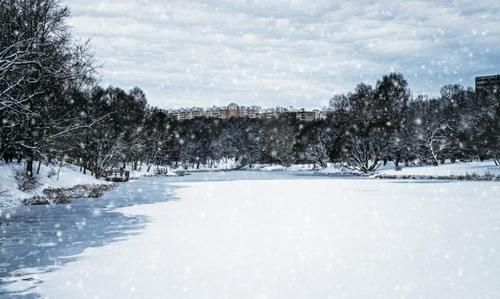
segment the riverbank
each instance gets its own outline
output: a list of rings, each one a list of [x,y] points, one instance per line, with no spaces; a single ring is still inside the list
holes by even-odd
[[[88,171],[84,174],[79,167],[71,164],[55,165],[48,165],[42,164],[36,174],[31,178],[24,175],[25,169],[25,163],[6,163],[0,162],[0,219],[6,210],[23,205],[66,204],[77,198],[97,198],[116,187],[116,183],[110,182],[103,179],[97,179]],[[163,173],[158,173],[152,168],[147,171],[148,167],[144,166],[137,170],[131,171],[130,178],[135,179],[145,176],[178,176],[177,171],[169,168]]]
[[[72,197],[72,195],[87,194],[91,196],[98,193],[99,186],[111,185],[111,183],[96,178],[89,173],[85,174],[81,172],[79,167],[67,164],[61,166],[40,164],[40,171],[33,176],[33,178],[29,178],[24,175],[24,163],[0,163],[0,213],[4,209],[18,206],[23,203],[33,203],[45,201],[49,202],[53,200],[57,203],[67,197]]]
[[[250,166],[240,167],[235,161],[231,160],[223,163],[215,164],[211,167],[203,165],[199,168],[181,168],[175,169],[168,167],[148,167],[143,165],[137,170],[131,172],[131,179],[146,176],[174,176],[195,173],[208,173],[212,172],[240,170],[266,172],[282,172],[303,173],[303,175],[341,177],[360,176],[369,178],[384,179],[407,179],[422,180],[429,179],[452,180],[469,180],[500,181],[500,166],[496,166],[493,161],[475,162],[460,162],[452,163],[448,161],[444,164],[437,166],[414,166],[397,168],[390,162],[382,166],[375,172],[371,174],[365,174],[361,172],[349,169],[339,164],[329,163],[324,169],[311,164],[300,164],[287,167],[281,165],[255,164]],[[13,163],[8,164],[0,163],[0,217],[4,209],[17,206],[23,203],[28,204],[67,203],[73,198],[82,197],[89,197],[94,198],[111,188],[105,187],[111,183],[94,177],[89,173],[83,174],[79,167],[66,164],[61,167],[54,165],[41,165],[40,172],[33,181],[26,180],[22,175],[24,165]]]
[[[310,164],[294,165],[287,167],[280,165],[256,165],[244,168],[245,170],[249,170],[269,172],[294,172],[309,173],[313,175],[322,175],[335,177],[344,176],[358,176],[370,178],[385,179],[415,179],[419,180],[432,179],[463,180],[473,180],[496,181],[500,180],[500,166],[495,165],[494,161],[472,162],[458,162],[452,163],[446,160],[445,163],[437,166],[425,165],[400,166],[396,168],[393,162],[389,162],[385,165],[381,165],[375,172],[366,174],[359,171],[353,170],[341,165],[332,163],[328,163],[327,167],[321,168]]]
[[[371,176],[374,178],[387,179],[416,179],[418,180],[427,179],[467,180],[472,181],[478,180],[487,181],[500,181],[500,166],[495,165],[494,161],[472,162],[460,162],[452,163],[448,161],[446,163],[436,166],[403,167],[397,170],[393,167],[386,169],[382,169],[373,175]]]

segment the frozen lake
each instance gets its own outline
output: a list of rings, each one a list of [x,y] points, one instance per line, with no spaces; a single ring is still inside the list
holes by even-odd
[[[41,206],[18,209],[7,226],[0,226],[0,298],[309,298],[500,298],[500,184],[496,182],[409,181],[319,177],[295,173],[237,172],[200,173],[185,177],[143,178],[123,185],[98,200],[78,200],[69,206]]]

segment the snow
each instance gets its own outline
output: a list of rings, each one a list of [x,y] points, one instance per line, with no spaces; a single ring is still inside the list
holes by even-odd
[[[500,213],[499,184],[495,182],[374,180],[366,178],[332,178],[261,172],[230,172],[226,173],[195,174],[186,177],[168,178],[164,177],[144,178],[122,185],[104,197],[120,207],[118,199],[135,200],[134,204],[110,210],[104,213],[123,214],[126,219],[143,219],[146,227],[134,228],[128,236],[69,255],[72,261],[48,272],[42,269],[19,271],[17,281],[8,285],[7,289],[20,291],[31,277],[37,282],[29,292],[37,293],[43,298],[364,298],[500,298]],[[115,223],[111,232],[119,233],[119,223]]]
[[[218,161],[211,165],[202,164],[198,167],[194,166],[185,167],[180,167],[177,169],[181,170],[183,169],[192,172],[206,172],[217,171],[232,170],[239,168],[240,166],[239,162],[238,162],[234,159],[225,159]]]
[[[4,196],[0,196],[0,215],[3,208],[11,207],[19,205],[22,199],[31,197],[41,195],[43,190],[47,188],[69,188],[77,185],[86,184],[103,184],[107,182],[97,179],[88,173],[86,175],[81,172],[77,166],[66,164],[61,167],[59,172],[59,166],[51,165],[47,166],[43,164],[40,169],[40,173],[36,175],[37,184],[35,189],[27,191],[20,191],[15,176],[17,171],[24,171],[25,165],[24,163],[8,163],[10,164],[0,163],[0,191],[4,189],[7,194]]]
[[[17,206],[22,199],[42,194],[44,188],[67,188],[81,184],[104,184],[103,180],[96,179],[90,174],[85,175],[79,171],[79,167],[67,164],[62,166],[58,180],[57,175],[59,167],[54,165],[49,166],[43,165],[40,173],[37,177],[39,182],[37,188],[28,192],[24,192],[18,189],[15,174],[18,170],[22,171],[24,164],[9,163],[11,164],[0,163],[0,190],[6,192],[0,195],[0,211],[7,207]],[[478,177],[489,176],[500,177],[500,167],[495,165],[494,161],[476,162],[461,162],[453,163],[448,162],[438,166],[422,166],[404,167],[400,170],[396,170],[392,162],[380,167],[372,177],[406,178],[411,177],[444,178],[462,176],[474,176]],[[307,172],[321,175],[338,176],[345,176],[360,175],[361,173],[346,168],[338,164],[328,163],[328,167],[320,168],[311,164],[298,164],[287,167],[281,165],[255,164],[250,168],[246,166],[245,170],[254,170],[266,172]],[[165,176],[176,176],[178,171],[198,172],[232,170],[238,167],[238,163],[233,158],[226,161],[221,161],[211,166],[207,165],[202,165],[198,168],[189,167],[185,169],[181,167],[176,169],[165,166],[168,170]],[[154,175],[154,166],[148,171],[147,165],[140,165],[139,169],[131,172],[131,178],[137,178]]]
[[[264,171],[282,171],[287,170],[287,167],[280,165],[269,165],[267,166],[263,166],[259,168],[257,168],[257,170]]]
[[[197,167],[196,165],[179,165],[177,168],[169,166],[151,166],[148,172],[148,165],[145,164],[139,165],[137,170],[131,170],[130,176],[136,178],[144,176],[155,176],[156,169],[162,170],[164,176],[176,176],[178,172],[182,172],[186,171],[191,172],[209,172],[231,170],[237,169],[239,167],[239,163],[234,160],[236,159],[223,159],[223,160],[215,162],[211,164],[201,164]]]
[[[472,176],[476,177],[495,176],[500,177],[500,166],[496,166],[494,161],[474,162],[460,162],[452,163],[446,160],[447,163],[436,166],[416,166],[404,167],[400,165],[401,169],[396,170],[393,162],[389,162],[385,165],[380,166],[372,177],[377,178],[389,177],[394,178],[407,178],[413,176],[417,178],[421,177],[438,178],[446,178]],[[315,173],[316,174],[334,176],[354,176],[365,175],[361,172],[349,169],[344,166],[337,163],[328,163],[327,167],[323,168],[318,168],[311,164],[298,164],[287,167],[280,165],[272,165],[258,164],[253,166],[251,170],[267,171],[272,172],[281,171],[294,172],[298,171]]]
[[[158,168],[154,166],[148,167],[149,166],[145,164],[138,166],[137,170],[130,170],[130,178],[137,178],[145,176],[155,176],[156,171]],[[164,171],[163,176],[176,176],[176,174],[173,169],[167,166],[162,166],[160,170]],[[149,172],[148,170],[149,167]]]
[[[317,165],[311,164],[295,164],[287,167],[282,165],[257,164],[253,164],[251,168],[246,168],[244,169],[263,171],[275,172],[276,171],[299,172],[312,172],[325,175],[349,174],[353,174],[354,172],[350,170],[335,163],[328,163],[327,167],[322,168]]]
[[[19,203],[19,199],[21,199],[29,196],[29,195],[21,191],[17,188],[17,183],[15,177],[15,173],[18,167],[12,165],[0,164],[0,191],[6,192],[5,196],[0,196],[0,209],[3,207],[7,207],[16,205]]]
[[[336,164],[327,164],[329,165],[325,168],[318,171],[319,174],[335,176],[346,176],[359,175],[362,173],[361,172],[349,169],[340,165]]]
[[[484,176],[488,175],[493,176],[500,176],[500,166],[496,166],[493,161],[485,161],[483,162],[466,162],[448,163],[437,166],[404,167],[400,170],[396,170],[393,168],[378,171],[378,175],[403,176],[428,176],[437,177],[464,176]]]

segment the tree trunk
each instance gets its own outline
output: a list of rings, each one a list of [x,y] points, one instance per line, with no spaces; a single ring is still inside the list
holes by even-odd
[[[36,171],[37,175],[41,172],[40,171],[42,162],[40,159],[37,167],[37,173]]]
[[[3,157],[6,164],[9,164],[7,163],[12,162],[13,154],[8,151],[6,153],[5,152]]]
[[[99,167],[100,168],[98,163],[96,160],[95,164],[94,171],[95,178],[98,179],[100,178],[100,171]]]
[[[61,159],[57,174],[57,181],[59,180],[61,168],[62,168],[64,159]]]
[[[13,153],[9,153],[7,156],[7,158],[5,159],[7,163],[12,163],[13,158],[14,160],[14,155]]]
[[[30,156],[26,162],[26,175],[30,177],[33,177],[33,160]]]

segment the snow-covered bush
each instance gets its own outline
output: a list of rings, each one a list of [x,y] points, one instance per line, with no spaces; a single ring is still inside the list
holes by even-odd
[[[27,191],[34,190],[39,184],[38,180],[36,176],[28,176],[23,169],[18,169],[15,173],[15,178],[17,182],[18,188],[19,190],[23,191]]]

